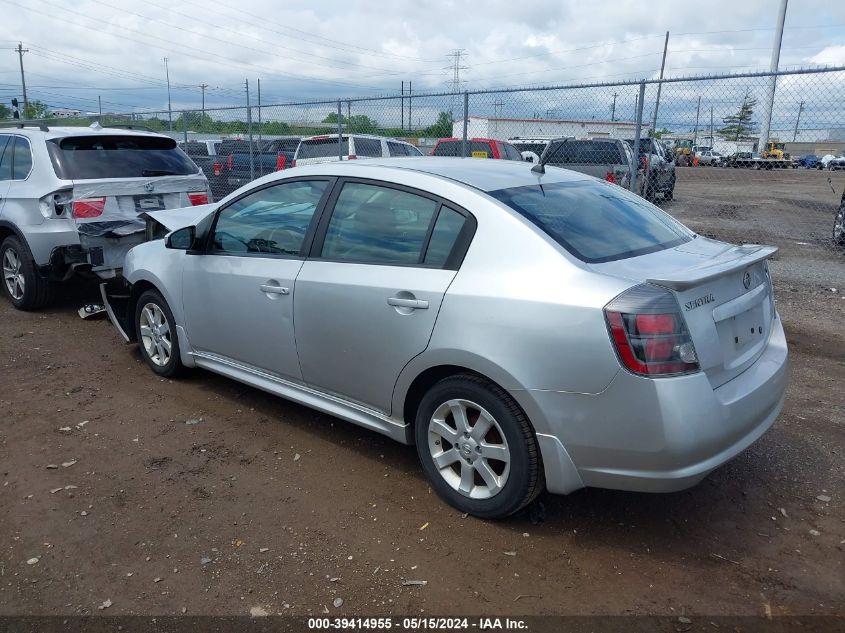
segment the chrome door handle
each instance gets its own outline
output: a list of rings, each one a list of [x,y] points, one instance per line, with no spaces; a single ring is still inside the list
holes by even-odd
[[[270,294],[287,295],[289,294],[289,288],[275,285],[267,284],[263,284],[259,286],[259,287],[262,292]]]
[[[387,298],[388,305],[396,307],[401,307],[413,309],[429,309],[429,302],[425,300],[409,299],[394,297]]]

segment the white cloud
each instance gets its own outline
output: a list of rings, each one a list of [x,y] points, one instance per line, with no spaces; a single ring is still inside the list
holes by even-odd
[[[824,65],[845,65],[845,45],[836,45],[826,47],[817,54],[810,58],[810,61],[815,64]]]

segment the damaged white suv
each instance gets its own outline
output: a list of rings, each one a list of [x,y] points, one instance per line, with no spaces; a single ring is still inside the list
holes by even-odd
[[[120,274],[125,253],[133,246],[145,241],[143,212],[208,204],[211,196],[206,177],[191,159],[178,148],[175,140],[155,133],[132,129],[92,127],[51,127],[21,123],[15,128],[0,128],[0,261],[3,292],[15,307],[24,310],[40,308],[49,302],[53,284],[79,274],[108,279]]]

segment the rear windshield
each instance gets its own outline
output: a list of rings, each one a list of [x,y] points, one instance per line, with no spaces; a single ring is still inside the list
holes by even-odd
[[[180,147],[189,157],[205,157],[209,156],[207,144],[195,142],[189,142],[186,144],[181,144]]]
[[[600,263],[633,257],[673,247],[690,240],[695,235],[681,224],[643,199],[615,185],[593,181],[572,182],[535,185],[493,191],[489,194],[528,219],[576,257],[588,263]]]
[[[432,155],[444,157],[457,157],[462,155],[462,140],[457,140],[453,141],[442,141],[436,146]],[[489,142],[477,141],[467,141],[467,150],[468,156],[492,158],[493,156],[492,150]]]
[[[199,169],[184,152],[178,149],[173,139],[162,137],[128,136],[98,136],[76,136],[49,140],[47,144],[57,176],[62,179],[75,180],[110,178],[126,178],[197,174]]]
[[[297,159],[321,158],[332,157],[337,158],[339,154],[348,155],[348,138],[344,137],[339,150],[337,138],[328,137],[326,138],[305,140],[301,142],[297,151]]]
[[[290,139],[280,139],[268,141],[266,145],[266,151],[277,152],[295,152],[299,144],[300,140],[299,138],[294,138]]]
[[[259,148],[257,142],[253,141],[253,142],[241,140],[223,140],[217,150],[217,155],[228,156],[234,154],[248,154],[250,151],[251,146],[253,153],[257,153]]]
[[[622,151],[621,143],[584,140],[585,141],[569,140],[563,142],[552,142],[548,148],[549,158],[545,163],[553,165],[578,164],[594,165],[623,164],[627,162]]]

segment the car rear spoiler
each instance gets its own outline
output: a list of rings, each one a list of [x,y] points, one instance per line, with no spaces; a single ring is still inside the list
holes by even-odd
[[[674,290],[681,291],[704,283],[737,269],[749,267],[759,262],[771,258],[778,250],[777,246],[746,244],[729,248],[721,254],[700,265],[672,272],[662,276],[647,278],[647,283],[670,288]]]

